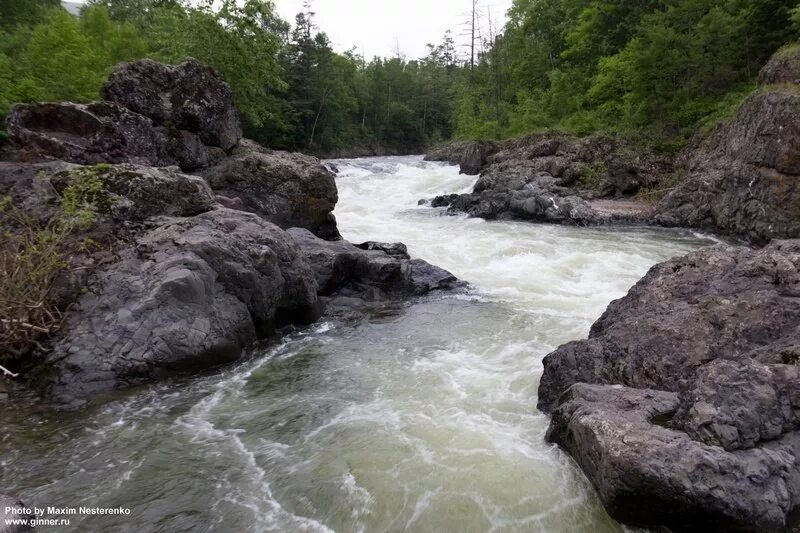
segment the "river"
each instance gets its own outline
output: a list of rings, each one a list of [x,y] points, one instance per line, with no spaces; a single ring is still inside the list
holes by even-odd
[[[130,515],[71,517],[69,526],[42,530],[75,531],[245,531],[432,532],[622,531],[603,510],[586,479],[563,453],[543,440],[549,419],[535,409],[542,357],[563,342],[584,337],[610,301],[623,295],[654,264],[711,242],[689,232],[643,229],[580,228],[448,217],[441,210],[418,206],[418,199],[470,189],[476,178],[459,175],[457,167],[425,162],[418,156],[337,161],[340,199],[336,212],[342,234],[350,241],[405,241],[411,254],[446,268],[472,285],[467,293],[431,295],[359,320],[328,320],[288,335],[280,343],[259,347],[246,362],[190,379],[181,379],[132,391],[88,411],[63,415],[40,410],[3,412],[0,492],[18,495],[30,505],[68,507],[129,507]]]

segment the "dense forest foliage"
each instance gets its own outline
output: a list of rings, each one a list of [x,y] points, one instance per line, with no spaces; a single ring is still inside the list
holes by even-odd
[[[692,134],[728,114],[753,87],[760,66],[780,47],[796,40],[800,32],[799,0],[514,0],[504,30],[480,43],[474,64],[458,53],[449,31],[424,59],[364,58],[353,52],[335,53],[326,35],[315,26],[311,5],[291,23],[278,18],[269,0],[92,0],[77,18],[63,10],[57,0],[4,0],[0,5],[0,115],[14,102],[41,100],[91,101],[116,62],[145,57],[175,63],[190,55],[215,67],[232,86],[247,135],[270,146],[333,154],[342,149],[421,151],[426,144],[448,138],[500,138],[554,128],[580,134],[601,131],[631,136],[668,149],[680,147]]]
[[[796,0],[515,0],[504,33],[488,43],[474,74],[474,83],[463,86],[457,114],[457,135],[465,137],[504,137],[549,128],[581,133],[604,131],[622,133],[668,148],[678,148],[699,129],[724,117],[753,89],[758,70],[777,49],[797,39],[800,28],[800,3]]]
[[[11,103],[46,100],[96,101],[100,87],[115,63],[145,57],[174,64],[189,56],[214,66],[232,86],[246,134],[270,146],[333,154],[339,149],[385,149],[398,152],[421,151],[428,142],[452,137],[456,81],[459,75],[452,38],[447,34],[440,45],[430,45],[427,57],[410,61],[401,57],[366,60],[355,53],[335,53],[326,35],[316,28],[310,6],[290,24],[279,18],[268,0],[223,1],[141,0],[95,0],[82,10],[79,18],[69,14],[54,0],[2,0],[0,17],[0,113],[6,113]]]

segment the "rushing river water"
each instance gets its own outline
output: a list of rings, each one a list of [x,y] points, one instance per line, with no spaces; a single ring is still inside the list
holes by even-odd
[[[336,213],[345,239],[405,241],[411,254],[446,268],[473,286],[467,294],[432,295],[357,322],[323,322],[284,338],[280,344],[262,348],[246,363],[204,376],[134,391],[92,411],[67,415],[16,411],[3,413],[0,491],[20,496],[30,505],[128,507],[130,516],[71,517],[71,526],[43,531],[225,531],[448,532],[617,531],[621,528],[606,515],[585,479],[565,455],[543,440],[549,419],[535,410],[542,357],[561,343],[584,336],[610,301],[623,295],[653,264],[709,243],[689,233],[636,229],[592,229],[447,217],[439,210],[416,206],[418,199],[471,188],[475,178],[458,175],[457,168],[406,157],[338,161],[340,201]]]

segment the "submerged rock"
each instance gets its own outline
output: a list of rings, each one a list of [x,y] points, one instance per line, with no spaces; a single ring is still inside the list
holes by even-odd
[[[623,298],[611,303],[601,318],[592,326],[589,339],[565,344],[544,358],[544,370],[539,389],[539,408],[554,415],[548,438],[564,447],[577,461],[597,488],[612,517],[632,523],[647,525],[665,524],[680,529],[705,526],[741,530],[776,530],[786,526],[800,502],[800,378],[796,364],[800,357],[800,240],[773,242],[761,250],[721,245],[707,248],[656,266]]]

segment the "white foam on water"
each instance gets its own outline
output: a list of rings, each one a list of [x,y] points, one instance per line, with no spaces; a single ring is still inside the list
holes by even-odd
[[[335,160],[340,200],[335,213],[342,233],[350,241],[403,241],[412,255],[443,267],[470,283],[469,291],[429,296],[361,321],[327,321],[296,332],[272,347],[257,349],[254,360],[206,376],[153,386],[76,419],[29,419],[23,429],[2,437],[6,451],[0,464],[6,489],[36,503],[72,505],[77,493],[91,506],[130,505],[133,515],[124,519],[142,530],[425,532],[589,532],[622,531],[604,512],[587,480],[564,454],[544,439],[549,420],[535,408],[543,357],[561,343],[584,337],[611,300],[623,296],[653,264],[714,241],[693,233],[645,229],[578,228],[473,219],[418,205],[419,199],[471,190],[476,178],[459,174],[457,167],[423,161],[420,156]],[[109,517],[87,524],[99,531],[124,530],[124,523]]]

